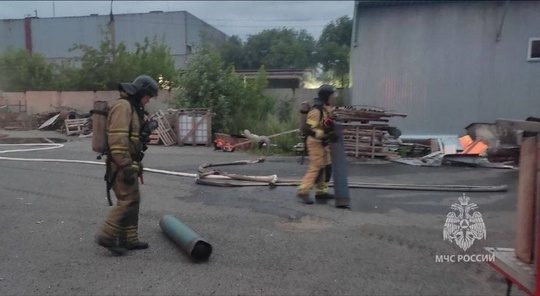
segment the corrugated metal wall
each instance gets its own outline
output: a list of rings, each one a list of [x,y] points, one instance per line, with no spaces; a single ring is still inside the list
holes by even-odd
[[[200,44],[199,32],[203,30],[207,31],[212,43],[222,44],[228,36],[183,10],[178,12],[160,12],[133,14],[126,14],[114,15],[116,43],[124,42],[128,50],[134,51],[136,42],[143,43],[145,36],[151,39],[156,35],[160,41],[163,37],[176,60],[176,67],[183,67],[187,58],[187,43]],[[104,36],[101,30],[108,30],[109,15],[51,18],[30,18],[32,52],[43,54],[48,60],[57,62],[65,59],[80,56],[80,51],[68,52],[74,44],[83,44],[98,47]],[[3,20],[0,24],[0,51],[4,50],[11,46],[18,48],[26,48],[24,20]]]
[[[533,115],[540,116],[540,63],[527,61],[528,42],[530,37],[540,37],[540,2],[510,2],[504,22],[500,42],[495,41],[505,10],[504,2],[474,1],[470,2],[384,7],[361,7],[356,13],[356,45],[352,50],[352,103],[356,105],[373,105],[409,114],[408,118],[391,120],[391,123],[401,128],[404,134],[461,134],[465,132],[464,127],[473,122],[492,122],[497,118],[523,119]]]

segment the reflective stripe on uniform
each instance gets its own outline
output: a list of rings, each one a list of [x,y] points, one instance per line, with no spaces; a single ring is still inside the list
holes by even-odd
[[[307,119],[306,122],[306,123],[312,127],[315,127],[320,123],[316,121],[311,119]]]
[[[115,146],[111,146],[110,149],[112,151],[129,151],[129,149],[127,147],[118,145],[113,145]]]
[[[122,133],[126,132],[125,133],[129,132],[129,129],[111,129],[107,131],[110,133]]]

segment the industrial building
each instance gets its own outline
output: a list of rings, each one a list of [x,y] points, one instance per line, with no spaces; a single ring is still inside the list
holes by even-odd
[[[536,1],[356,1],[355,7],[351,56],[351,104],[376,106],[409,114],[406,118],[392,119],[391,123],[401,129],[404,135],[424,135],[463,134],[469,124],[477,122],[493,123],[496,118],[504,118],[524,120],[530,116],[540,116],[540,2]]]
[[[115,44],[124,43],[129,51],[134,51],[136,42],[142,43],[147,36],[151,40],[155,35],[159,40],[164,39],[176,61],[176,66],[180,68],[184,66],[188,56],[195,51],[197,46],[201,44],[201,36],[205,36],[208,43],[213,46],[219,46],[226,41],[227,35],[200,19],[185,11],[167,12],[155,11],[148,13],[101,15],[93,14],[88,16],[43,18],[29,17],[22,19],[5,19],[0,24],[0,52],[10,47],[16,48],[26,48],[29,52],[42,54],[48,61],[55,62],[76,58],[82,53],[78,51],[68,51],[75,44],[83,44],[97,48],[105,36],[103,32],[110,32],[109,36]]]

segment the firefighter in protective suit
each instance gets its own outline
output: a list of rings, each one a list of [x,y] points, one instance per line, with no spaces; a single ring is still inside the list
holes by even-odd
[[[138,178],[142,173],[142,166],[141,162],[144,155],[145,145],[141,138],[141,132],[144,125],[144,107],[152,97],[156,97],[159,87],[155,80],[148,76],[142,74],[131,83],[119,83],[120,98],[111,106],[107,119],[107,137],[109,150],[107,154],[107,169],[106,178],[109,187],[111,185],[117,199],[117,203],[112,209],[97,236],[97,243],[118,255],[123,255],[129,250],[138,250],[148,248],[148,244],[139,240],[138,233],[138,223],[140,196]]]
[[[297,192],[297,196],[304,204],[313,204],[313,200],[310,197],[310,192],[314,186],[316,191],[315,197],[317,201],[322,203],[330,199],[334,199],[335,195],[328,193],[328,184],[331,178],[332,170],[329,142],[335,140],[332,130],[332,119],[331,114],[335,98],[337,97],[336,89],[330,85],[322,85],[318,91],[318,97],[314,99],[314,105],[307,115],[306,122],[310,129],[306,142],[309,160],[308,169],[302,180]]]

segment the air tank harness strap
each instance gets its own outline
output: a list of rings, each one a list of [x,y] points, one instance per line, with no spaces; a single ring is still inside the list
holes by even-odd
[[[110,194],[110,190],[112,189],[113,184],[118,172],[118,168],[115,172],[112,172],[111,164],[112,162],[112,156],[108,155],[107,154],[106,163],[106,172],[104,178],[106,185],[107,201],[108,199],[109,207],[113,205]]]

